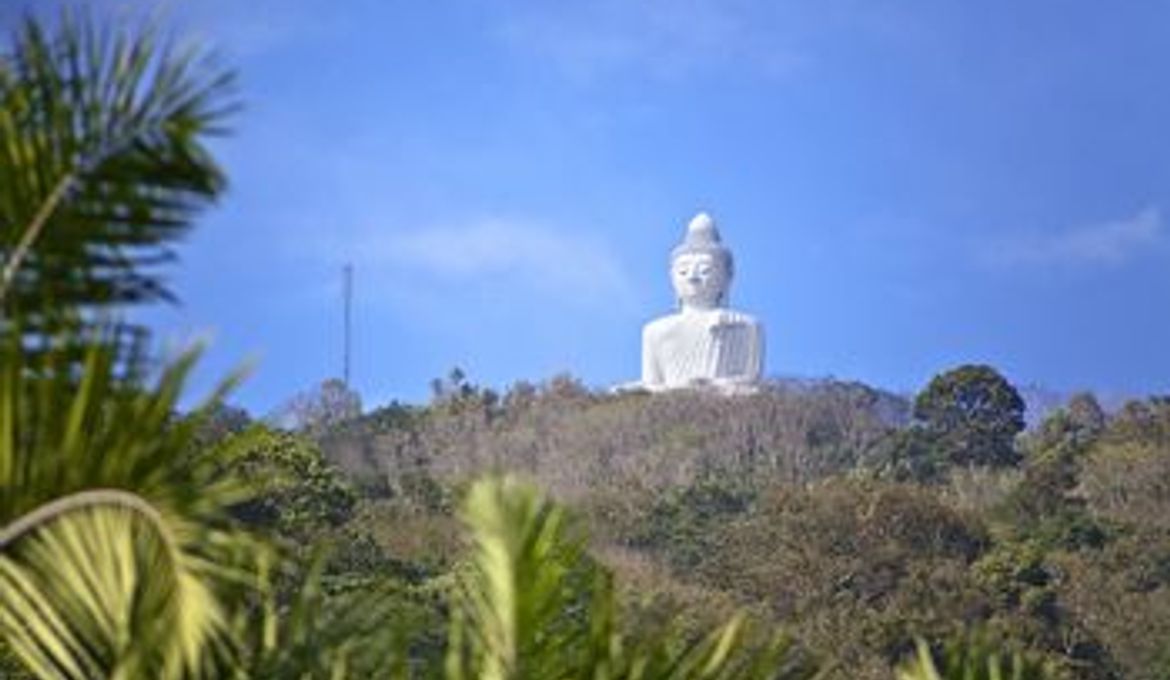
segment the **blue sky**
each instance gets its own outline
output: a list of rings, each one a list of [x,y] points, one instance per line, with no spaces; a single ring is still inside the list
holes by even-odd
[[[210,339],[199,386],[245,362],[255,367],[235,399],[259,414],[341,370],[341,266],[355,265],[354,382],[368,404],[426,399],[429,380],[459,365],[477,382],[497,387],[567,371],[598,387],[637,377],[640,325],[672,307],[665,257],[696,210],[711,211],[738,260],[733,303],[763,319],[768,331],[769,374],[838,377],[909,391],[958,362],[989,362],[1019,383],[1131,393],[1170,392],[1170,3],[912,1],[603,0],[587,2],[228,0],[158,3],[93,0],[99,14],[126,15],[157,4],[178,33],[213,44],[240,73],[244,109],[218,150],[232,181],[230,193],[193,231],[171,276],[182,305],[139,312],[170,342]]]

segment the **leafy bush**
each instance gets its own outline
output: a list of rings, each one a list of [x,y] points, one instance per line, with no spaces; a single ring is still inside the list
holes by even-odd
[[[232,511],[239,519],[255,527],[267,527],[289,537],[303,540],[325,528],[345,523],[352,515],[358,496],[346,478],[326,462],[312,441],[296,434],[274,430],[264,425],[257,424],[220,444],[220,457],[224,461],[223,476],[244,483],[250,491],[248,500],[235,506]]]

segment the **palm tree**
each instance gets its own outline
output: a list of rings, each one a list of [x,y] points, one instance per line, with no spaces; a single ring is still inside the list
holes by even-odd
[[[217,68],[203,50],[179,50],[162,41],[150,24],[137,30],[100,28],[88,15],[64,13],[51,32],[30,15],[13,37],[13,47],[0,57],[0,299],[5,323],[23,317],[25,331],[44,327],[56,317],[116,304],[171,298],[156,266],[174,257],[170,247],[191,225],[193,219],[222,193],[225,178],[205,146],[210,136],[222,133],[225,116],[233,110],[232,72]]]
[[[178,52],[159,42],[155,30],[102,30],[86,15],[63,14],[51,32],[30,16],[0,60],[0,412],[0,639],[34,675],[47,678],[192,677],[229,664],[234,652],[223,598],[250,584],[262,547],[232,527],[223,512],[239,491],[217,477],[213,458],[197,455],[190,443],[198,419],[172,423],[183,379],[195,358],[191,354],[164,368],[154,385],[145,386],[147,360],[139,343],[127,343],[121,326],[104,323],[94,312],[107,305],[164,298],[170,295],[153,267],[171,257],[169,246],[222,190],[224,178],[204,146],[231,107],[230,72],[214,69],[199,51]]]

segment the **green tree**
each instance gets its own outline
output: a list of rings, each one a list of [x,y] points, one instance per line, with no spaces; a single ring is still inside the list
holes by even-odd
[[[1108,419],[1096,398],[1091,393],[1083,392],[1072,396],[1064,407],[1055,410],[1045,418],[1024,443],[1030,457],[1047,457],[1060,456],[1076,458],[1083,454],[1101,435],[1105,431]]]
[[[258,424],[226,440],[221,446],[220,458],[225,466],[223,474],[248,486],[252,493],[247,501],[233,508],[233,513],[248,524],[273,529],[285,536],[303,540],[324,529],[340,525],[351,517],[357,498],[352,485],[334,468],[327,464],[315,444],[304,436],[272,429]]]
[[[1016,389],[992,367],[984,365],[964,365],[935,376],[915,400],[913,412],[916,427],[927,436],[938,455],[950,463],[963,466],[980,465],[999,466],[1016,464],[1020,458],[1014,439],[1025,427],[1025,404]]]
[[[1105,429],[1106,417],[1094,396],[1088,393],[1081,393],[1073,396],[1065,407],[1053,411],[1039,426],[1022,439],[1022,445],[1027,454],[1027,460],[1023,466],[1023,477],[1017,487],[1007,495],[998,511],[1002,519],[1006,519],[1011,528],[1010,533],[1019,540],[1036,540],[1044,546],[1060,546],[1071,549],[1083,546],[1099,547],[1106,537],[1105,526],[1088,511],[1081,485],[1081,469],[1086,457]]]

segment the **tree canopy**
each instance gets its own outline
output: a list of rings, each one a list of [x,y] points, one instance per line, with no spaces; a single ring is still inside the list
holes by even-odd
[[[915,400],[913,414],[916,423],[931,440],[934,447],[945,451],[950,463],[961,465],[1009,465],[1018,461],[1019,455],[1015,447],[1015,437],[1025,429],[1025,403],[1015,388],[995,369],[986,365],[964,365],[935,376]]]

